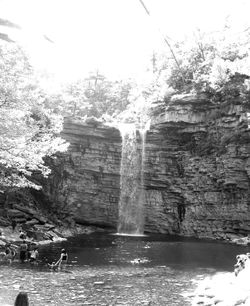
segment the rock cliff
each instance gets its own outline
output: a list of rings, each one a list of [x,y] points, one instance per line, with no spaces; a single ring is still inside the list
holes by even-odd
[[[248,125],[248,115],[242,104],[236,102],[214,105],[205,97],[188,95],[172,99],[164,113],[157,117],[147,136],[147,164],[146,171],[147,207],[156,207],[151,210],[152,214],[147,214],[147,228],[151,231],[178,233],[183,235],[226,239],[234,234],[239,235],[247,235],[250,228],[249,175],[250,155],[250,135]]]
[[[249,195],[250,179],[250,136],[248,112],[245,105],[236,100],[218,105],[212,104],[206,96],[197,96],[187,95],[173,97],[163,110],[153,115],[151,127],[146,136],[144,186],[146,192],[145,215],[145,230],[149,232],[157,232],[190,236],[227,239],[233,235],[248,235],[250,228],[250,199]],[[78,222],[115,227],[117,226],[120,189],[120,168],[122,141],[119,131],[113,127],[109,127],[94,120],[86,122],[65,118],[63,137],[70,142],[69,151],[53,161],[53,173],[43,189],[52,202],[56,203],[63,209],[69,210]]]
[[[112,227],[116,227],[118,216],[118,205],[120,190],[119,175],[121,152],[121,137],[119,131],[112,127],[106,126],[95,120],[89,120],[86,122],[65,118],[62,136],[71,143],[67,153],[59,155],[56,159],[48,161],[53,170],[49,180],[43,183],[46,196],[55,206],[57,210],[61,211],[70,212],[78,223]]]

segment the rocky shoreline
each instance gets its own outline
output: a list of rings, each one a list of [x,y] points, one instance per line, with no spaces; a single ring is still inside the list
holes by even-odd
[[[58,212],[52,203],[47,203],[45,208],[38,202],[29,190],[18,191],[8,194],[8,200],[6,206],[6,199],[0,197],[0,202],[2,206],[0,204],[0,248],[4,246],[7,242],[18,245],[23,239],[20,238],[20,232],[21,230],[25,232],[25,240],[36,243],[38,245],[60,242],[68,239],[67,238],[82,234],[89,234],[98,230],[102,230],[94,226],[77,224],[75,221],[67,210],[60,209]]]
[[[100,229],[94,227],[77,225],[75,228],[70,228],[65,226],[59,227],[54,226],[53,229],[48,229],[45,227],[41,228],[41,226],[39,231],[33,231],[37,235],[30,236],[32,235],[27,235],[26,241],[34,243],[39,246],[39,245],[43,245],[65,241],[70,237],[82,234],[90,234],[96,231],[100,231]],[[19,227],[14,230],[9,226],[7,227],[0,227],[1,236],[0,237],[0,248],[4,248],[6,243],[10,243],[15,245],[19,245],[23,239],[20,238]],[[32,231],[28,231],[29,233]]]

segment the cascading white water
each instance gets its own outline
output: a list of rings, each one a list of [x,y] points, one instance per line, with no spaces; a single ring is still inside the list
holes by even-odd
[[[118,230],[118,234],[137,235],[142,235],[144,230],[144,211],[145,203],[144,180],[144,169],[145,149],[146,129],[137,131],[135,124],[124,124],[119,126],[122,137],[122,153],[120,173],[120,192],[119,211]]]

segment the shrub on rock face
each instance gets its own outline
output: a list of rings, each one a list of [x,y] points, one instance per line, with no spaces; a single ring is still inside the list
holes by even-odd
[[[85,122],[86,123],[90,125],[93,125],[94,127],[98,127],[97,126],[102,124],[102,120],[96,118],[92,116],[93,117],[86,117]]]

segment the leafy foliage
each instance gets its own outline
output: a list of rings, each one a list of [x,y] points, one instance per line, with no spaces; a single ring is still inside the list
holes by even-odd
[[[175,47],[176,56],[179,61],[180,67],[177,66],[174,60],[167,55],[158,55],[158,65],[157,73],[163,75],[169,87],[173,88],[176,93],[206,93],[216,103],[234,99],[240,96],[246,97],[249,91],[250,65],[250,59],[249,55],[250,45],[250,34],[248,30],[240,33],[233,33],[232,29],[228,27],[221,32],[219,32],[212,36],[199,33],[193,39],[189,39],[183,42],[177,43]]]
[[[62,127],[62,117],[54,114],[44,108],[45,95],[39,87],[27,58],[21,49],[15,45],[3,44],[0,47],[0,190],[3,191],[6,189],[16,187],[30,187],[39,188],[32,180],[31,177],[33,171],[38,171],[44,175],[48,175],[50,171],[44,163],[43,157],[47,155],[51,155],[58,151],[62,151],[68,148],[66,144],[58,135]]]
[[[48,97],[46,107],[51,109],[55,112],[64,116],[87,117],[93,116],[100,119],[103,116],[115,116],[124,110],[129,103],[128,96],[133,84],[127,81],[111,81],[97,72],[95,73],[90,73],[89,77],[64,85],[56,95]]]

